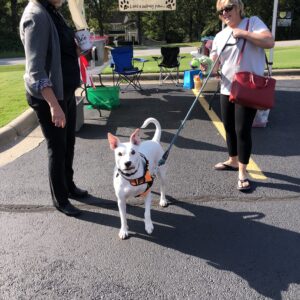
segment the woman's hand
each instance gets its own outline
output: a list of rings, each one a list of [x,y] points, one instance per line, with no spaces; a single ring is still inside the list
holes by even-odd
[[[77,57],[80,57],[81,53],[81,50],[79,46],[77,44],[76,46],[76,51]]]
[[[242,30],[244,29],[234,28],[232,31],[232,36],[237,39],[240,38],[246,38],[248,31]]]
[[[64,128],[66,124],[66,118],[64,113],[53,91],[51,87],[46,87],[41,90],[41,93],[45,100],[48,104],[50,108],[51,117],[53,124],[57,127],[59,127]]]
[[[206,72],[208,68],[207,63],[206,65],[201,63],[199,67],[202,72],[202,73],[206,73]]]
[[[268,30],[260,32],[252,32],[244,30],[237,28],[232,29],[232,34],[234,38],[241,38],[246,39],[250,42],[257,46],[265,49],[269,49],[274,47],[274,39],[271,32]]]
[[[57,102],[57,105],[51,106],[50,107],[51,117],[52,115],[52,121],[55,126],[58,127],[64,128],[66,124],[66,120],[65,115],[59,104]]]

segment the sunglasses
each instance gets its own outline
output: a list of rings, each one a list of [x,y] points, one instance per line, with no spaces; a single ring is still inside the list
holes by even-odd
[[[234,7],[234,5],[229,5],[224,8],[218,11],[217,10],[218,15],[221,15],[219,16],[223,15],[224,12],[228,13],[228,12],[232,11],[232,10]]]

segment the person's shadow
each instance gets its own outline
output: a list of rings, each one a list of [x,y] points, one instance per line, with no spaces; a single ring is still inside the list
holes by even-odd
[[[260,222],[266,216],[259,212],[233,212],[223,209],[219,209],[208,206],[192,204],[171,199],[171,204],[187,211],[187,214],[166,212],[163,208],[152,207],[152,218],[155,228],[152,235],[147,235],[144,230],[143,216],[145,207],[127,205],[127,216],[130,233],[130,238],[140,238],[167,248],[171,249],[206,260],[209,265],[220,270],[229,271],[234,273],[247,281],[250,286],[263,296],[273,299],[281,299],[281,292],[287,290],[290,284],[300,284],[300,234],[295,232],[270,225]],[[79,219],[99,224],[119,228],[120,224],[119,216],[115,212],[114,216],[95,212],[85,211]],[[102,204],[99,198],[97,203],[92,201],[96,206],[110,208],[117,211],[117,204],[107,199]],[[131,214],[142,219],[139,221],[130,219]]]

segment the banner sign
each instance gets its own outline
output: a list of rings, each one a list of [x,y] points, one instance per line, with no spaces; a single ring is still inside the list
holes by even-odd
[[[292,23],[292,19],[277,19],[277,26],[280,27],[290,27]]]
[[[167,11],[176,10],[176,0],[149,0],[145,1],[137,0],[119,0],[119,10],[122,11]]]

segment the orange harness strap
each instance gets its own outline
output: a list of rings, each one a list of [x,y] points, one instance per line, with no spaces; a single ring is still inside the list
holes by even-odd
[[[145,166],[144,171],[144,175],[141,177],[134,179],[129,180],[129,181],[132,186],[136,186],[144,184],[147,184],[146,190],[141,194],[135,197],[145,196],[148,194],[153,183],[154,179],[151,175],[149,169],[148,170],[149,163],[145,156],[144,155],[140,153],[140,154],[144,159],[146,163]]]

